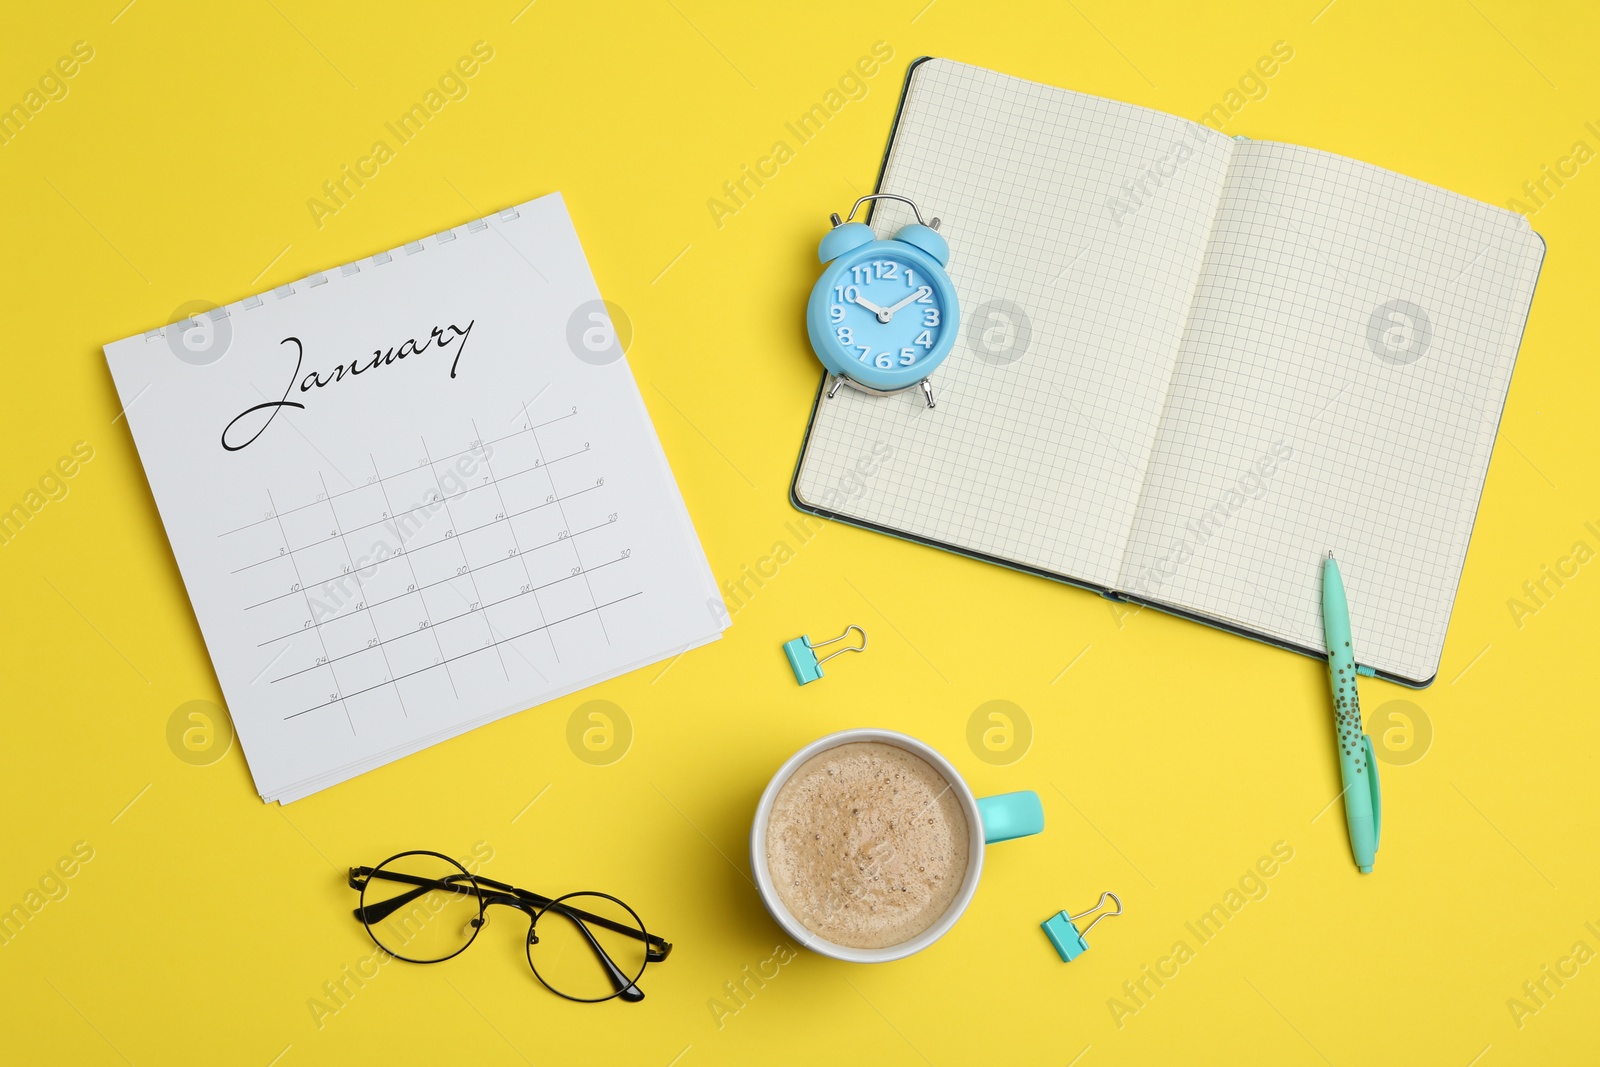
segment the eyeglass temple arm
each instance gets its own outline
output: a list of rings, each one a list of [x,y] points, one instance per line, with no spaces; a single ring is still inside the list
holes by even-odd
[[[362,889],[366,879],[373,877],[415,885],[417,887],[394,897],[353,909],[353,913],[357,919],[369,924],[381,921],[430,891],[443,890],[463,895],[470,895],[473,891],[471,885],[449,880],[434,880],[386,872],[374,872],[364,868],[351,868],[349,881],[353,889]]]
[[[623,1001],[636,1002],[644,999],[645,995],[619,968],[589,930],[586,922],[579,919],[584,913],[576,909],[569,908],[564,904],[559,904],[543,913],[553,910],[572,919],[587,942],[600,961],[617,993]],[[530,938],[535,933],[530,930]],[[647,951],[647,962],[650,957]]]
[[[647,958],[648,962],[661,962],[670,952],[672,945],[658,936],[650,934],[630,925],[592,914],[563,903],[562,910],[575,916],[587,923],[591,923],[606,929],[645,941],[648,947]],[[477,881],[482,885],[508,893],[541,908],[546,908],[553,903],[553,899],[509,884],[478,876]]]
[[[347,881],[352,889],[362,890],[369,878],[400,882],[418,887],[389,899],[353,909],[353,916],[367,924],[380,921],[431,890],[440,889],[461,894],[469,893],[471,888],[456,881],[431,879],[389,871],[382,871],[364,867],[351,867]],[[588,923],[593,923],[611,931],[645,941],[648,962],[662,962],[670,953],[672,945],[664,939],[623,923],[619,923],[563,904],[563,911]],[[491,879],[476,876],[475,881],[480,885],[502,891],[541,908],[547,907],[553,902],[551,898]]]
[[[355,916],[368,924],[379,921],[437,887],[421,886],[384,901],[354,909]],[[528,904],[514,896],[497,892],[479,894],[485,905],[500,904],[526,909]],[[469,891],[458,884],[441,887],[466,896]]]

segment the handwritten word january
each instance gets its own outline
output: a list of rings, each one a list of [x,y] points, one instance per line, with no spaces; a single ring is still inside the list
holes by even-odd
[[[306,403],[287,399],[297,386],[302,395],[354,377],[413,355],[421,355],[432,349],[443,351],[455,346],[449,377],[455,379],[462,354],[476,320],[471,320],[463,327],[452,324],[433,327],[427,337],[421,340],[410,338],[388,349],[375,349],[370,359],[358,357],[337,365],[325,373],[310,369],[302,378],[300,372],[306,349],[300,338],[291,336],[283,339],[279,345],[293,346],[296,361],[282,397],[277,401],[269,401],[251,406],[234,417],[221,432],[221,444],[227,451],[238,451],[248,446],[261,436],[283,408],[306,409]],[[239,440],[240,435],[249,432],[249,422],[235,432],[240,423],[256,412],[268,412],[258,428],[245,439]]]

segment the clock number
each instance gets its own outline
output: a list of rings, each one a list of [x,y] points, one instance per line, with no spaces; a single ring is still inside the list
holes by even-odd
[[[852,328],[845,326],[839,326],[836,331],[837,337],[839,342],[845,345],[854,345]]]
[[[915,273],[911,268],[907,267],[905,274],[906,276],[906,283],[908,288],[915,288],[917,284],[915,278],[916,278]]]
[[[923,325],[926,327],[937,327],[940,323],[940,318],[938,309],[934,308],[928,308],[923,310]]]
[[[832,304],[829,309],[830,321],[836,325],[844,320],[846,313],[844,308],[837,304]]]
[[[910,347],[904,347],[900,349],[899,361],[902,366],[910,366],[915,362],[916,354],[915,349]]]
[[[863,345],[859,344],[854,346],[860,350],[861,354],[859,358],[865,361],[871,358],[871,349],[869,345]]]
[[[853,285],[848,285],[839,290],[843,302],[848,303],[855,303],[859,295],[859,291],[857,287]]]
[[[891,369],[893,365],[893,357],[886,351],[879,354],[874,361],[875,366],[880,369]]]
[[[874,267],[878,278],[889,279],[893,279],[898,277],[898,265],[892,261],[874,261]]]
[[[923,330],[915,339],[915,343],[920,345],[926,349],[931,348],[933,343],[929,330]]]
[[[870,266],[866,264],[859,264],[851,269],[851,274],[853,278],[858,285],[863,285],[869,283],[872,279],[872,271]]]
[[[931,288],[927,286],[922,286],[918,292],[917,303],[922,304],[932,304],[931,292]]]

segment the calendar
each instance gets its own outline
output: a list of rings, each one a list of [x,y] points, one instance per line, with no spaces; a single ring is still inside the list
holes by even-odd
[[[558,193],[106,348],[106,354],[140,455],[256,783],[264,799],[290,801],[496,718],[714,640],[729,621],[698,540]]]

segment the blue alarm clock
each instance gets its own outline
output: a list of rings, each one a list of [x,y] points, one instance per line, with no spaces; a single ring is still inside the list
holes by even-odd
[[[833,227],[821,240],[818,257],[827,266],[813,288],[807,306],[807,329],[813,349],[831,376],[827,397],[832,398],[844,384],[878,397],[920,387],[930,409],[935,406],[929,377],[953,349],[959,330],[959,312],[955,290],[945,270],[950,256],[948,242],[937,232],[938,218],[925,225],[916,204],[904,196],[874,193],[857,201],[844,221],[836,214],[829,216]],[[866,224],[849,221],[863,204],[880,198],[908,203],[918,221],[900,228],[892,239],[878,240]]]

